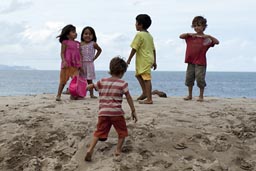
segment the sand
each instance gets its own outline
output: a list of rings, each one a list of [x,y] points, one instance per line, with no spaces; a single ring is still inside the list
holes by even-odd
[[[87,98],[83,100],[71,101],[68,95],[63,95],[61,102],[55,102],[55,95],[44,94],[43,95],[12,97],[0,97],[0,171],[7,171],[121,171],[233,171],[256,170],[256,99],[236,98],[222,98],[206,97],[205,102],[189,101],[185,101],[180,97],[161,98],[157,96],[153,96],[154,104],[150,105],[140,104],[134,101],[139,121],[135,124],[130,118],[130,112],[125,98],[123,103],[129,134],[123,147],[122,159],[118,161],[112,156],[118,139],[113,127],[106,142],[99,142],[96,147],[91,162],[85,162],[84,157],[87,146],[90,142],[97,121],[98,99]]]

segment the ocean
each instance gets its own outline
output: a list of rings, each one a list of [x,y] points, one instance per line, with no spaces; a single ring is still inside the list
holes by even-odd
[[[56,94],[57,92],[59,81],[59,71],[27,70],[0,70],[0,96],[12,96],[29,95],[42,94],[46,93],[49,94]],[[230,98],[256,98],[256,72],[207,72],[206,80],[207,86],[205,89],[205,96],[219,97]],[[169,96],[187,96],[187,88],[184,84],[185,76],[185,72],[161,71],[152,71],[152,90],[156,90],[163,91]],[[123,78],[124,80],[128,81],[130,93],[134,96],[138,96],[141,92],[140,87],[135,77],[133,71],[128,71]],[[97,80],[103,77],[108,77],[109,75],[107,71],[96,71]],[[193,93],[194,96],[198,96],[199,92],[195,82]]]

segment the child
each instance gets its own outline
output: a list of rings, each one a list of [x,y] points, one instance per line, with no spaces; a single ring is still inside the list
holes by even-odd
[[[91,161],[92,153],[93,155],[93,150],[98,141],[98,140],[103,141],[107,139],[111,126],[113,125],[118,135],[118,143],[115,152],[115,156],[120,156],[122,147],[126,136],[128,136],[128,133],[124,116],[124,112],[121,107],[123,95],[124,93],[131,110],[131,115],[133,120],[137,123],[137,118],[132,98],[130,95],[128,88],[128,84],[123,80],[120,80],[123,76],[127,69],[127,65],[125,61],[117,56],[111,60],[110,65],[110,72],[111,77],[102,79],[95,84],[91,84],[87,87],[90,89],[94,88],[98,90],[99,94],[99,113],[98,120],[97,129],[94,133],[94,136],[89,148],[88,149],[85,157],[85,161]]]
[[[94,62],[98,57],[101,54],[102,50],[97,43],[96,44],[97,38],[95,32],[93,28],[88,26],[89,27],[85,27],[82,31],[81,38],[81,49],[82,61],[82,65],[83,71],[81,75],[87,80],[88,84],[92,84],[93,83],[92,80],[95,79],[95,73]],[[93,93],[93,89],[91,89],[90,92],[90,97],[93,98],[97,98]],[[95,48],[97,51],[96,55],[95,53]]]
[[[136,35],[131,45],[132,50],[131,51],[129,57],[126,64],[130,64],[130,62],[136,52],[136,77],[140,85],[142,90],[142,94],[136,99],[142,104],[153,104],[151,89],[152,91],[151,78],[151,68],[153,67],[154,71],[157,67],[156,60],[156,51],[154,45],[153,38],[149,32],[146,30],[150,27],[151,23],[151,17],[146,14],[141,14],[136,17],[136,30],[139,31]]]
[[[76,31],[76,27],[72,25],[68,25],[63,28],[61,34],[56,38],[59,38],[59,42],[61,43],[61,64],[60,79],[57,97],[56,96],[56,101],[60,101],[61,99],[61,94],[66,83],[69,79],[71,77],[78,74],[78,70],[80,69],[81,65],[80,45],[79,41],[75,41],[77,35]]]
[[[218,40],[212,36],[204,34],[204,30],[206,29],[207,25],[207,21],[204,17],[200,16],[197,16],[193,19],[192,24],[192,29],[193,27],[196,33],[185,33],[180,35],[180,39],[185,39],[187,45],[185,59],[185,63],[188,63],[186,74],[186,80],[185,85],[188,86],[188,96],[183,100],[192,100],[192,91],[195,79],[197,81],[197,85],[200,89],[200,93],[198,101],[203,101],[204,95],[204,89],[206,85],[205,79],[206,71],[206,53],[209,48],[214,46],[215,44],[219,44]]]

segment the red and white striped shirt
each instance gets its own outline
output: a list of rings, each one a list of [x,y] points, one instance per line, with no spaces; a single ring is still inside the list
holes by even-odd
[[[124,112],[122,108],[122,104],[123,94],[125,94],[129,93],[128,87],[128,83],[127,83],[123,80],[115,78],[104,78],[100,80],[94,85],[97,90],[98,90],[99,94],[99,116],[117,116],[124,115]]]

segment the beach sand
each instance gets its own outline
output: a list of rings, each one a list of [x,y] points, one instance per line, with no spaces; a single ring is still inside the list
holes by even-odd
[[[55,95],[47,94],[42,95],[11,97],[0,97],[0,171],[7,171],[121,171],[233,171],[256,170],[256,99],[236,98],[225,98],[205,97],[205,102],[197,102],[195,98],[191,101],[185,101],[180,97],[161,98],[157,96],[153,96],[154,104],[150,105],[140,104],[134,101],[139,121],[135,124],[130,118],[130,111],[127,103],[124,98],[123,107],[129,132],[129,136],[126,140],[123,147],[123,153],[121,161],[115,161],[113,155],[117,142],[117,136],[113,128],[112,128],[107,142],[98,142],[92,157],[92,162],[85,162],[84,158],[87,146],[90,142],[97,122],[98,99],[85,98],[84,100],[70,101],[68,95],[63,95],[60,102],[55,102]]]

